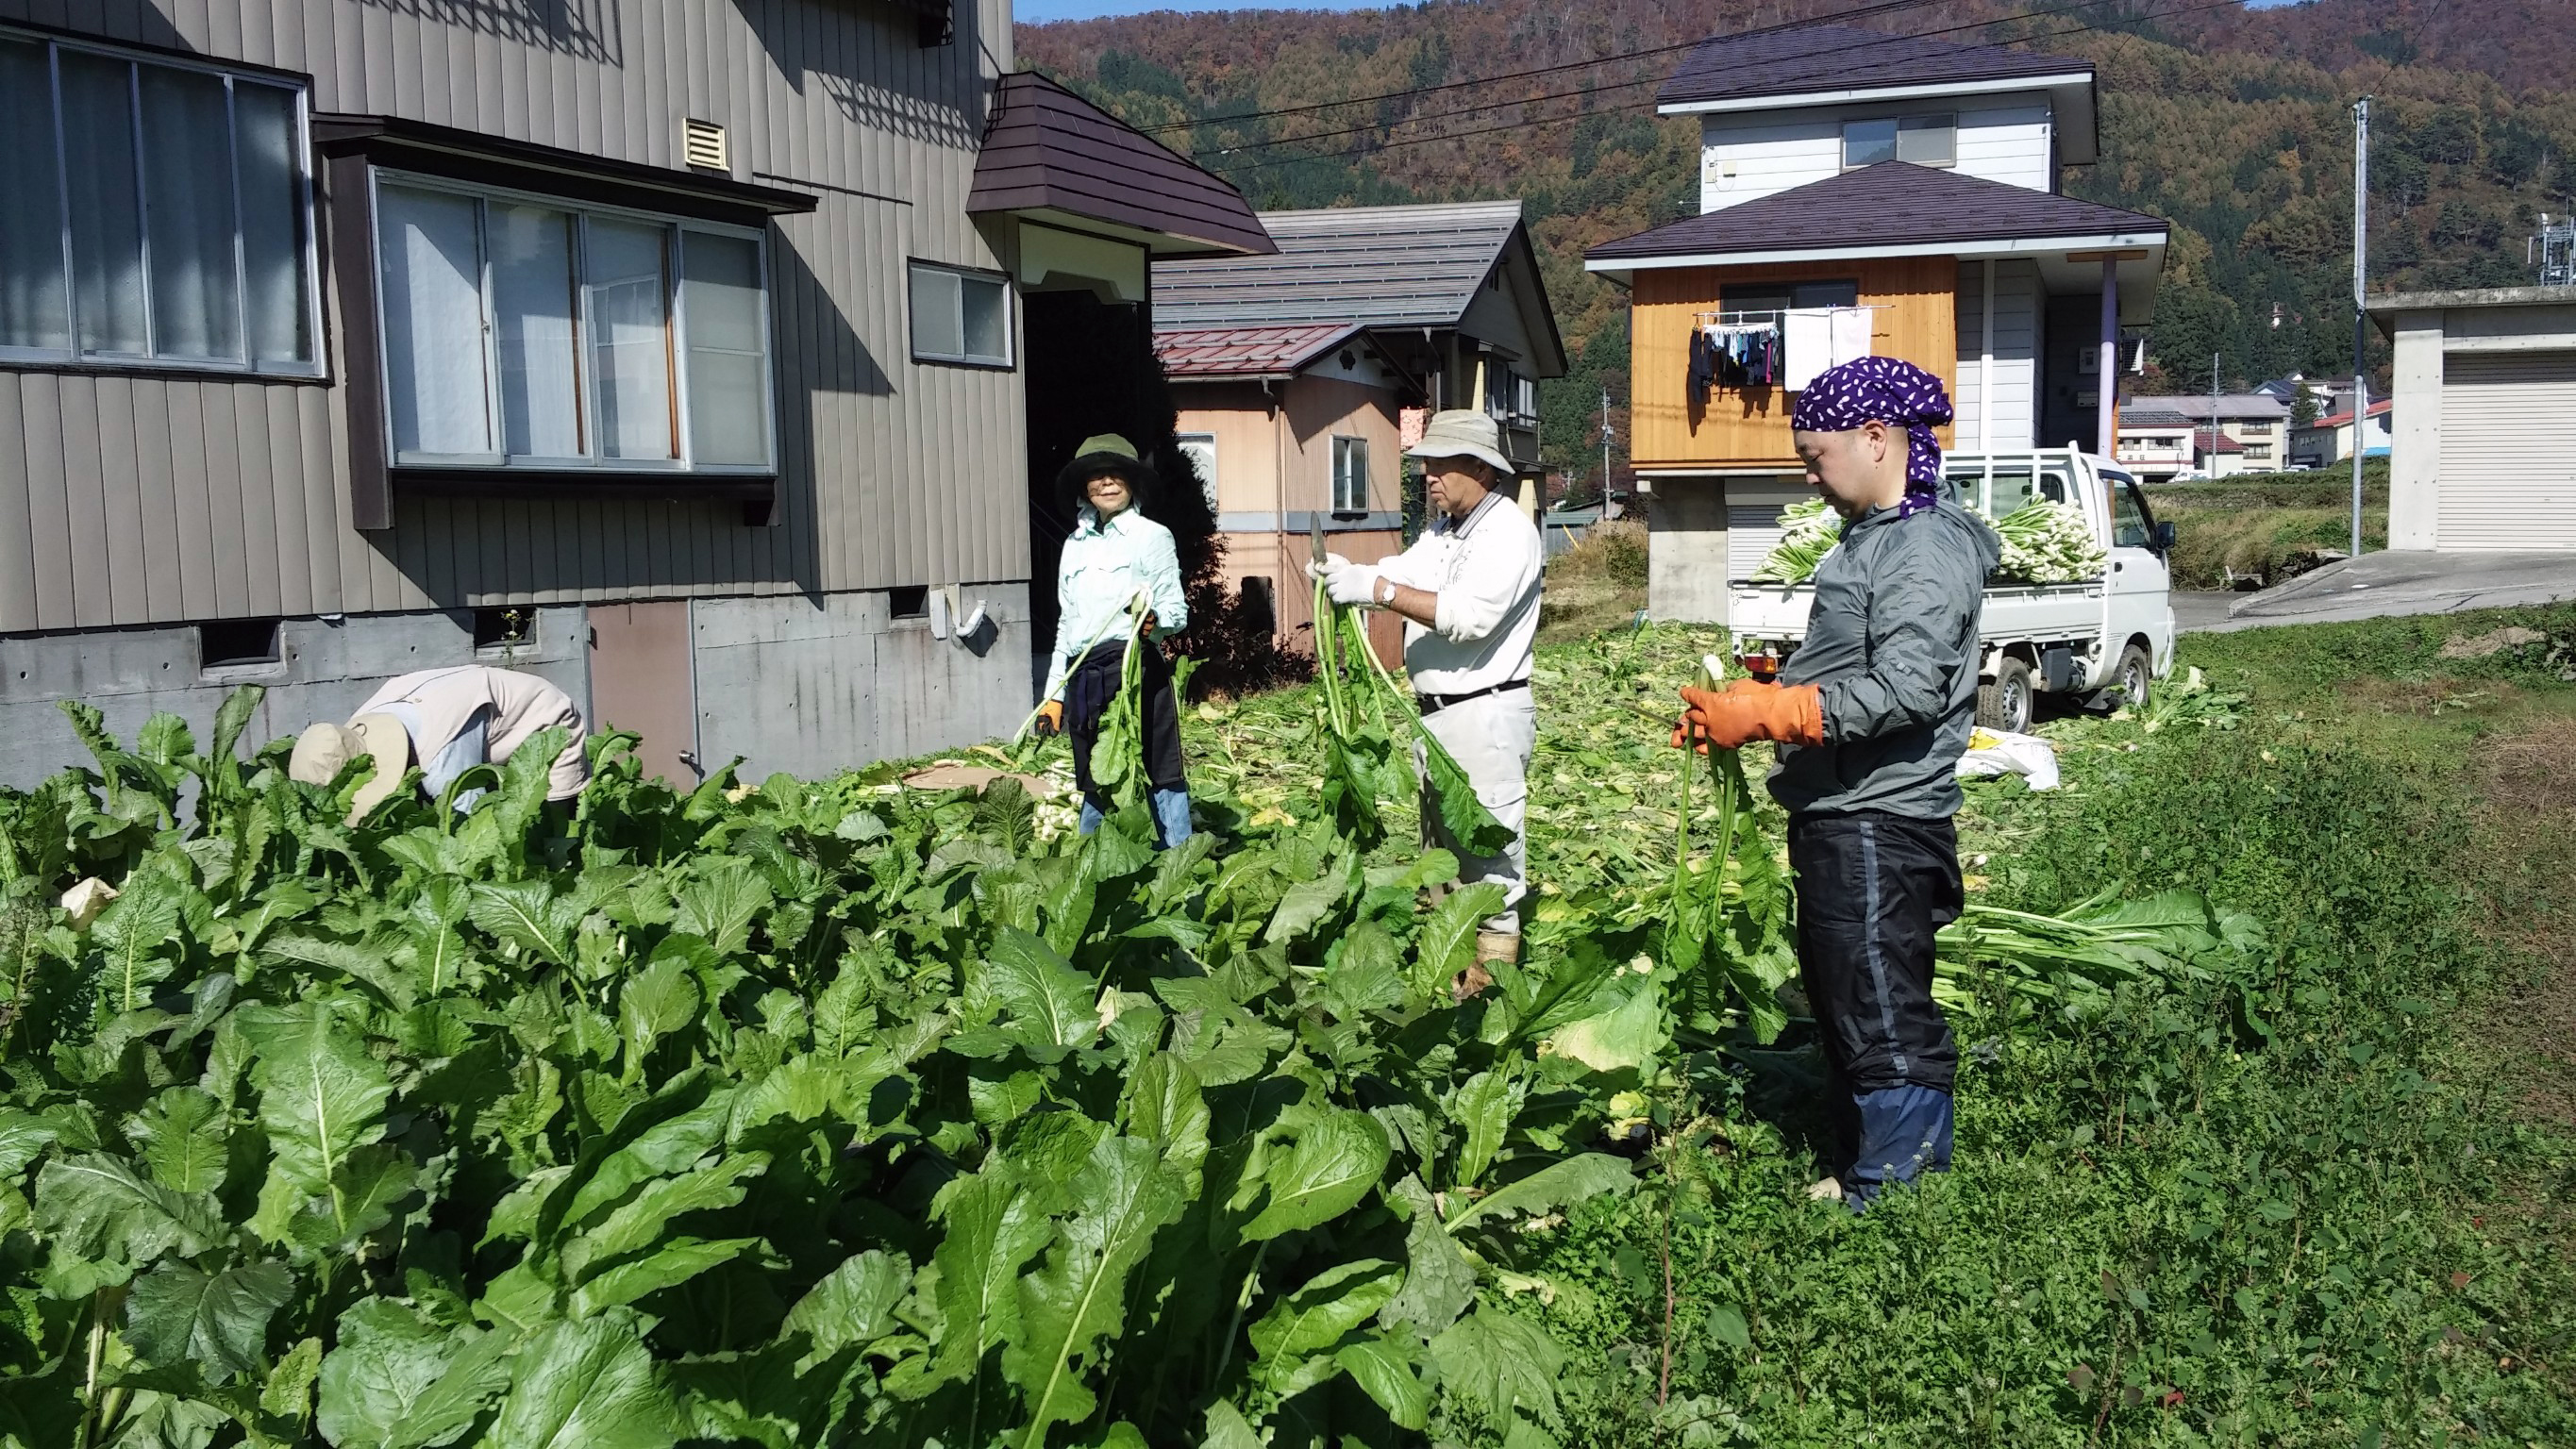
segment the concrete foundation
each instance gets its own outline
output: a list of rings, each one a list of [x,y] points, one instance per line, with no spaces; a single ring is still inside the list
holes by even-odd
[[[1654,620],[1697,623],[1725,623],[1727,618],[1728,535],[1727,484],[1718,478],[1655,478],[1648,504],[1649,553],[1648,614]]]

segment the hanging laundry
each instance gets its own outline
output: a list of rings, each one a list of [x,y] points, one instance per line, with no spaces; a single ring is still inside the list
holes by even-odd
[[[1834,363],[1831,327],[1833,310],[1826,308],[1791,309],[1783,315],[1785,355],[1784,386],[1791,391],[1803,390]]]
[[[1834,308],[1831,324],[1831,366],[1841,366],[1872,354],[1872,311],[1863,307]]]
[[[1710,390],[1717,380],[1717,352],[1713,342],[1705,330],[1695,330],[1691,336],[1689,347],[1687,395],[1692,407],[1706,407]]]

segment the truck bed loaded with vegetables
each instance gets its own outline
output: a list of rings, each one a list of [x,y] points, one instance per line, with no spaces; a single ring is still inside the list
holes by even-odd
[[[2175,629],[2168,590],[2170,527],[2157,525],[2134,479],[2097,457],[2073,449],[1947,454],[1943,473],[1963,501],[1996,525],[2005,553],[1985,593],[1979,722],[1992,728],[2026,732],[2035,715],[2039,694],[2144,701],[2152,682],[2170,672]],[[1785,659],[1804,637],[1814,589],[1807,582],[1839,533],[1839,521],[1818,501],[1783,512],[1784,537],[1765,559],[1729,587],[1728,621],[1747,660],[1760,668]]]

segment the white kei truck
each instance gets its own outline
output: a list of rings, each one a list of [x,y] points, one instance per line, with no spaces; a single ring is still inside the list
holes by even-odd
[[[2043,585],[1989,582],[1984,598],[1977,723],[1993,729],[2025,733],[2036,719],[2043,694],[2087,704],[2145,703],[2154,682],[2171,671],[2176,628],[2169,597],[2172,524],[2157,524],[2135,477],[2107,459],[2071,448],[1945,455],[1944,470],[1964,501],[1991,521],[2041,498],[2079,508],[2108,555],[2104,574],[2081,582]],[[1728,618],[1738,652],[1757,673],[1776,668],[1797,648],[1806,631],[1814,587],[1764,584],[1738,578],[1729,582]]]

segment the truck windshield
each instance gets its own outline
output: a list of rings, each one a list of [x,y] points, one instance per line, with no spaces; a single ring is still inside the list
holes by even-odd
[[[2122,479],[2110,479],[2109,491],[2113,517],[2113,542],[2116,547],[2149,548],[2153,531],[2150,516],[2135,484]]]
[[[1980,475],[1964,475],[1958,480],[1964,497],[1991,519],[2004,517],[2038,500],[2063,503],[2068,500],[2069,492],[2065,475],[2058,469],[2034,470],[2026,465],[2018,467],[1997,467],[1991,475],[1991,485],[1986,499],[1980,501],[1976,496]]]

